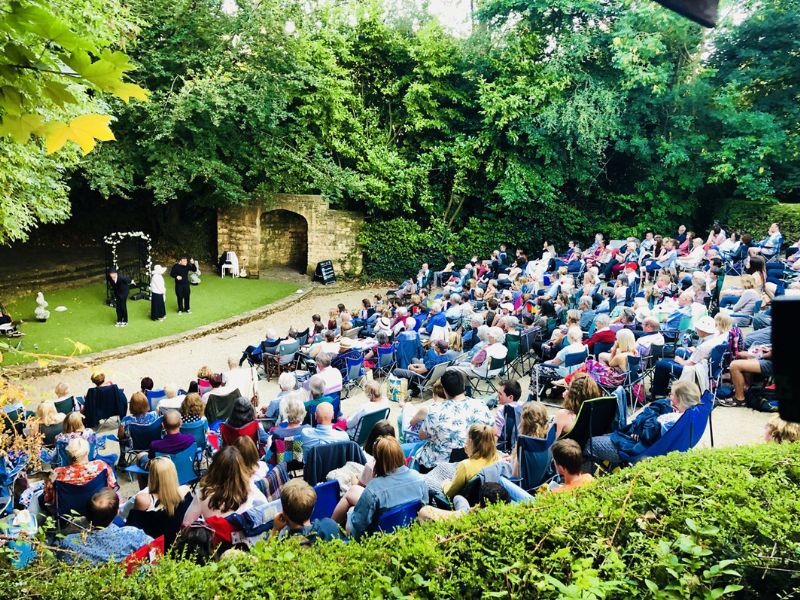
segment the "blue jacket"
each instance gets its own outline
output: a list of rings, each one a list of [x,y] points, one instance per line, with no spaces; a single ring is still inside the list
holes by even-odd
[[[661,425],[657,420],[660,415],[674,412],[669,398],[664,398],[650,403],[628,426],[621,430],[610,433],[610,438],[617,450],[629,455],[637,455],[657,441],[661,435]],[[632,438],[635,434],[637,439]]]
[[[350,524],[352,537],[359,539],[383,512],[400,505],[416,501],[427,503],[428,499],[428,487],[421,475],[405,466],[401,467],[383,477],[375,477],[367,485],[353,511]]]

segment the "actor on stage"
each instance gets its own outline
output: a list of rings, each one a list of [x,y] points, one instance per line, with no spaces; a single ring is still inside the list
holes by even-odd
[[[178,309],[178,314],[191,313],[190,306],[190,290],[189,273],[197,270],[194,259],[189,260],[184,256],[172,267],[170,275],[175,279],[175,291],[177,299]]]
[[[165,295],[166,289],[163,275],[166,271],[166,268],[158,264],[154,266],[151,276],[150,288],[151,292],[151,319],[160,321],[165,319],[166,315],[165,302]]]
[[[111,269],[108,274],[108,278],[113,292],[117,318],[116,327],[124,327],[128,324],[127,301],[130,290],[130,286],[133,282],[119,275],[116,269]]]

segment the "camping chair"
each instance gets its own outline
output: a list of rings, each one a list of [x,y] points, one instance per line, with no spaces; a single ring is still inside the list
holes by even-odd
[[[314,486],[323,481],[331,470],[342,468],[347,462],[356,462],[362,465],[366,463],[366,457],[359,445],[352,441],[343,441],[314,446],[306,452],[306,459],[303,469],[303,477],[310,485]]]
[[[260,358],[256,359],[253,353],[247,352],[247,348],[243,353],[250,367],[256,367],[260,365],[263,366],[264,356],[268,354],[275,354],[279,344],[285,340],[280,339],[279,340],[269,343],[265,341],[260,342],[258,355]]]
[[[89,449],[88,460],[101,460],[113,468],[116,466],[118,457],[116,454],[104,455],[97,454],[96,446],[96,442],[89,442]],[[66,451],[67,441],[58,441],[55,446],[57,451],[55,461],[53,461],[52,466],[68,466],[71,461]],[[95,439],[100,438],[111,439],[116,440],[116,436],[96,436]]]
[[[726,342],[717,346],[712,349],[708,360],[709,376],[709,385],[711,389],[711,395],[712,410],[716,405],[721,386],[722,378],[725,371],[726,358],[729,356],[729,350],[728,343]],[[714,447],[713,425],[711,412],[709,412],[709,430],[711,447]]]
[[[305,331],[297,333],[295,338],[301,347],[307,344],[310,332],[310,328],[307,328]]]
[[[706,426],[710,421],[711,413],[713,409],[713,398],[710,391],[705,391],[699,404],[685,411],[673,426],[653,444],[638,454],[633,455],[620,452],[621,459],[629,463],[635,463],[645,458],[664,455],[674,451],[684,452],[694,447],[703,436]]]
[[[627,361],[627,369],[624,380],[620,385],[625,391],[627,397],[630,401],[630,407],[632,412],[635,407],[636,398],[633,392],[633,387],[638,384],[642,384],[644,379],[644,374],[641,369],[642,365],[642,358],[638,356],[628,356]],[[611,395],[615,393],[615,389],[619,386],[607,386],[600,384],[598,385],[604,393]]]
[[[497,450],[507,453],[510,453],[516,443],[518,435],[518,425],[520,420],[522,405],[514,406],[509,404],[502,407],[504,419],[504,426],[497,443]]]
[[[563,366],[568,370],[583,364],[588,359],[588,347],[582,351],[566,354]],[[541,397],[542,387],[540,383],[540,371],[538,367],[542,366],[546,367],[551,366],[555,367],[560,366],[549,363],[540,363],[539,365],[535,365],[533,371],[534,375],[536,400],[541,402]],[[560,405],[554,405],[556,406],[560,408]]]
[[[357,340],[359,336],[359,332],[361,331],[362,327],[353,327],[342,334],[342,336],[351,339]]]
[[[219,429],[214,424],[222,421],[226,421],[230,416],[236,401],[241,395],[238,390],[235,390],[223,396],[211,394],[208,398],[204,412],[207,421],[212,429]]]
[[[158,404],[158,400],[162,399],[166,397],[166,392],[163,388],[159,390],[148,390],[145,392],[148,402],[150,411],[155,411]]]
[[[331,517],[338,503],[340,496],[340,486],[338,480],[334,480],[321,483],[314,486],[317,498],[310,520],[313,522],[314,520]]]
[[[260,444],[258,435],[259,425],[258,421],[253,421],[241,427],[237,428],[231,426],[226,423],[221,423],[219,430],[224,446],[230,446],[234,444],[239,437],[249,437],[254,443],[258,449],[259,455],[263,455],[264,451],[263,445]]]
[[[276,354],[263,354],[263,363],[267,380],[270,380],[272,375],[280,375],[283,371],[294,370],[297,368],[295,357],[300,347],[298,340],[285,340],[278,345]]]
[[[520,335],[508,334],[505,337],[505,345],[507,349],[507,353],[505,358],[504,371],[504,376],[510,379],[512,371],[514,371],[514,365],[519,355],[521,343]]]
[[[129,576],[144,565],[156,563],[158,558],[164,555],[165,551],[165,536],[162,535],[128,555],[123,562],[125,569],[125,575]]]
[[[414,501],[391,508],[382,513],[370,526],[367,531],[374,533],[378,532],[385,533],[392,533],[397,529],[409,526],[416,518],[422,506],[422,502]]]
[[[617,399],[614,395],[585,401],[580,408],[571,429],[563,433],[559,439],[571,439],[576,441],[583,449],[588,442],[591,446],[591,438],[611,433],[617,416]]]
[[[28,461],[26,457],[21,456],[17,459],[16,464],[12,464],[7,455],[0,457],[0,516],[4,516],[9,513],[14,508],[13,504],[14,500],[14,484],[19,474],[26,466]]]
[[[613,347],[613,343],[603,342],[595,342],[593,346],[593,351],[592,353],[595,358],[599,356],[599,354],[604,353],[610,352]]]
[[[115,416],[120,420],[127,414],[127,400],[125,396],[124,391],[115,384],[110,385],[90,388],[86,393],[84,406],[85,426],[97,429],[100,422]]]
[[[321,402],[328,402],[332,404],[334,412],[334,420],[338,419],[340,415],[341,400],[340,399],[340,392],[332,392],[316,399],[305,402],[306,412],[306,416],[303,423],[314,427],[316,426],[315,415],[317,407]]]
[[[126,463],[130,464],[134,461],[138,453],[149,451],[151,442],[162,438],[162,429],[164,417],[162,416],[152,423],[147,425],[142,425],[134,423],[127,426],[129,438],[130,447],[125,450]]]
[[[517,484],[527,491],[533,491],[555,474],[552,462],[551,446],[555,441],[556,427],[552,426],[549,431],[546,438],[537,438],[521,435],[517,439],[517,454],[520,478]]]
[[[195,438],[196,448],[195,465],[195,469],[199,471],[202,464],[203,459],[210,459],[212,452],[210,445],[207,438],[208,424],[206,420],[202,419],[197,421],[182,424],[179,431],[184,434],[190,434]]]
[[[76,514],[80,516],[86,516],[88,504],[93,495],[107,486],[107,474],[104,469],[90,481],[82,485],[72,484],[60,481],[54,481],[56,515],[58,528],[61,529],[62,522],[66,522],[80,528],[79,524],[74,520]]]
[[[363,447],[369,435],[374,427],[378,422],[389,418],[390,412],[389,407],[384,409],[368,413],[362,416],[362,417],[356,426],[350,438],[362,447]]]
[[[448,361],[436,364],[433,368],[427,372],[425,378],[418,382],[420,390],[420,399],[424,400],[426,392],[432,393],[433,386],[440,380],[441,376],[445,373],[452,363]]]
[[[533,344],[537,337],[538,333],[538,329],[533,329],[525,333],[522,333],[520,337],[520,343],[517,358],[512,367],[520,377],[523,377],[532,367],[536,359]]]
[[[363,354],[353,358],[346,358],[346,364],[347,366],[343,383],[344,398],[348,398],[352,389],[359,386],[364,369],[364,357]]]
[[[197,454],[197,444],[193,442],[190,446],[182,451],[172,454],[156,452],[156,457],[167,457],[171,459],[176,468],[179,482],[179,486],[194,483],[199,479],[199,475],[195,469],[195,461]],[[142,468],[137,465],[131,465],[126,468],[126,473],[147,476],[148,470]]]
[[[75,398],[71,396],[63,400],[54,402],[56,412],[61,413],[67,415],[75,410]]]
[[[378,377],[385,377],[392,372],[395,367],[396,362],[395,353],[397,348],[397,344],[393,344],[390,346],[385,348],[377,347],[377,359],[375,369],[375,375]]]
[[[494,383],[494,378],[501,374],[506,365],[505,358],[490,357],[490,362],[488,370],[486,374],[482,375],[472,372],[467,375],[469,381],[469,385],[473,388],[473,397],[478,394],[497,394],[497,389]],[[486,385],[482,390],[480,387],[481,383]]]

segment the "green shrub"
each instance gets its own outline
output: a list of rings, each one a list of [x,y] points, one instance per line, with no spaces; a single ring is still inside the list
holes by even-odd
[[[202,567],[170,559],[161,560],[151,573],[125,579],[116,565],[93,569],[56,568],[47,557],[26,570],[8,572],[0,580],[0,597],[53,598],[254,598],[418,597],[433,598],[601,598],[717,598],[738,592],[741,597],[773,597],[797,588],[800,581],[800,444],[769,445],[698,451],[661,457],[605,478],[571,495],[553,495],[530,505],[494,506],[449,523],[418,524],[391,535],[373,537],[362,543],[329,543],[302,550],[294,541],[258,544],[251,555]]]
[[[770,204],[750,202],[738,200],[729,202],[722,212],[722,221],[729,226],[730,231],[738,231],[751,234],[756,241],[764,238],[771,223],[777,222],[780,226],[785,240],[792,243],[800,237],[800,204]]]

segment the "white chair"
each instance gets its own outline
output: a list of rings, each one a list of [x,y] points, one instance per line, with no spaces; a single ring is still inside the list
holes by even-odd
[[[231,276],[236,277],[240,276],[239,262],[236,253],[232,251],[226,251],[225,257],[225,261],[221,268],[221,277],[224,278],[226,271],[230,272]]]

